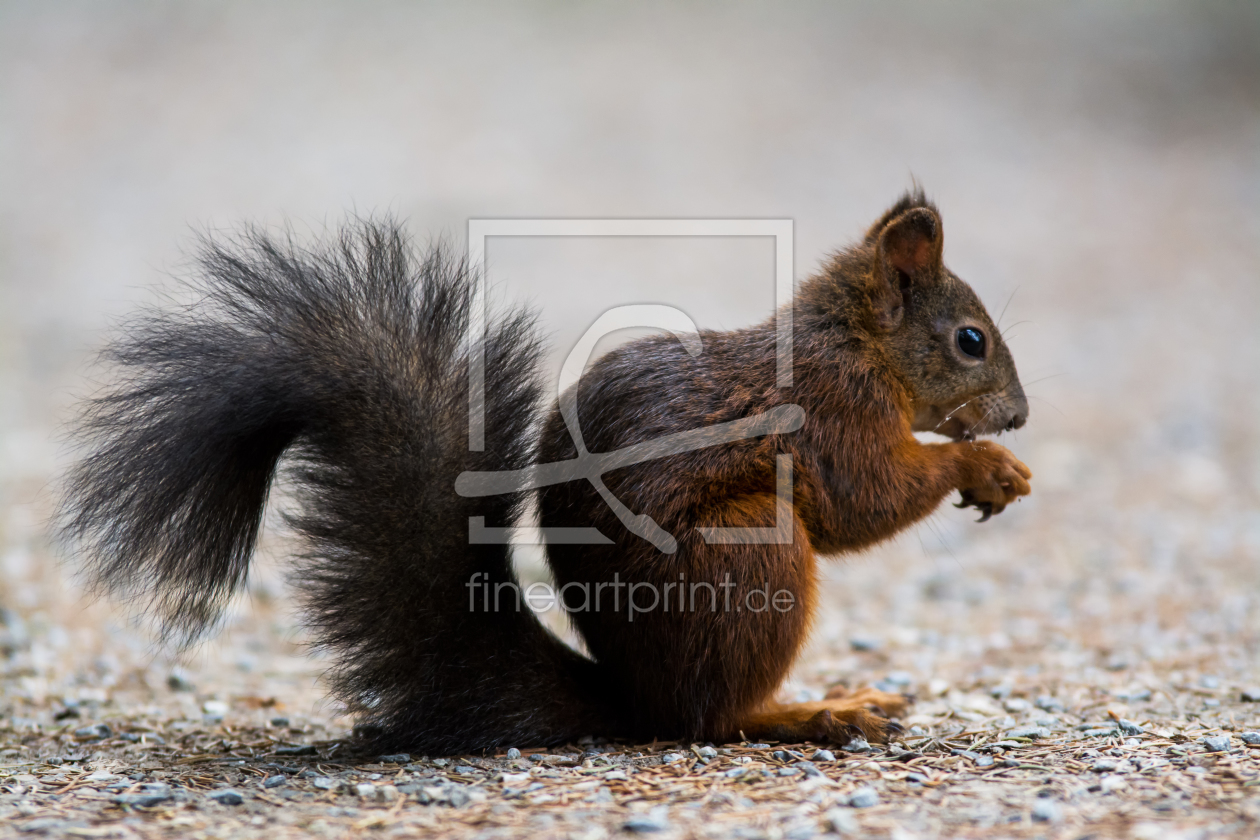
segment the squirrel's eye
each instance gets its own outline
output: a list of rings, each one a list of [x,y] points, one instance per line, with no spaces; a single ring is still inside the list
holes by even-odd
[[[965,354],[974,358],[981,359],[985,358],[985,335],[975,328],[966,327],[958,330],[957,335],[958,348]]]

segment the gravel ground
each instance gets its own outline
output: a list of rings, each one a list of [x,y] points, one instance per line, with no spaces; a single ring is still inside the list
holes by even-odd
[[[882,12],[804,5],[772,15],[748,6],[727,19],[690,5],[659,26],[652,12],[434,11],[407,4],[259,10],[247,5],[162,10],[134,2],[102,10],[14,3],[0,12],[0,485],[0,836],[249,838],[443,835],[489,837],[853,837],[1256,838],[1260,829],[1260,533],[1260,108],[1255,4],[960,5],[956,16],[913,4],[881,4]],[[1033,495],[982,526],[950,507],[887,546],[827,566],[817,629],[783,696],[814,698],[836,683],[913,693],[902,740],[884,748],[773,744],[586,744],[462,758],[355,755],[350,721],[327,701],[282,577],[287,535],[269,520],[261,566],[217,637],[182,658],[155,648],[149,631],[119,606],[88,601],[58,563],[45,526],[64,453],[55,442],[108,314],[130,310],[178,259],[188,224],[233,224],[243,218],[335,219],[342,208],[398,208],[416,232],[458,230],[468,216],[776,216],[796,219],[798,274],[853,235],[905,185],[910,171],[922,179],[945,210],[948,263],[975,284],[1005,327],[1033,403],[1029,426],[1004,440],[1035,472]],[[512,290],[537,301],[562,350],[603,305],[686,294],[721,310],[702,324],[746,324],[767,309],[763,296],[712,293],[713,252],[675,253],[681,274],[615,273],[615,249],[592,280],[578,257],[558,270],[535,253],[504,242],[494,268]],[[722,281],[770,262],[752,250],[720,263]],[[535,557],[521,556],[522,575],[540,575]]]

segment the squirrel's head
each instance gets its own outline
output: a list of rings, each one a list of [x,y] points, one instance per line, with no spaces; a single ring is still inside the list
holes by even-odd
[[[1028,415],[1028,405],[1010,352],[974,290],[942,264],[943,230],[938,210],[917,190],[902,197],[868,231],[862,244],[838,256],[824,276],[832,294],[839,292],[844,319],[856,333],[864,333],[882,352],[910,393],[913,430],[939,433],[958,440],[1023,427]]]

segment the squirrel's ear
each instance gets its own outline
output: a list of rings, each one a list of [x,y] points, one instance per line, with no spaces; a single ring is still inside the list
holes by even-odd
[[[912,279],[928,270],[932,272],[941,266],[943,242],[942,228],[939,216],[928,207],[919,207],[901,214],[886,225],[880,233],[877,247],[881,263],[887,268],[902,272]]]
[[[877,320],[882,328],[891,330],[901,323],[911,284],[928,280],[935,275],[942,263],[943,235],[940,217],[929,207],[918,207],[900,214],[886,224],[878,234],[876,249],[876,273],[882,282],[872,302]]]

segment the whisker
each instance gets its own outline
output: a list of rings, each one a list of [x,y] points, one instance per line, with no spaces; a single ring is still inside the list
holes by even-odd
[[[1001,322],[1010,304],[1021,287],[1017,286],[1010,295],[999,316],[998,325],[999,330],[1001,330]]]
[[[1026,324],[1034,323],[1030,320],[1026,319],[1021,321],[1018,321],[1010,325],[1004,330],[1001,331],[1001,334],[1005,340],[1008,331],[1018,326]]]
[[[1054,404],[1043,398],[1029,395],[1025,395],[1028,400],[1037,400],[1045,404],[1057,412],[1062,416],[1066,417],[1067,415]]]

